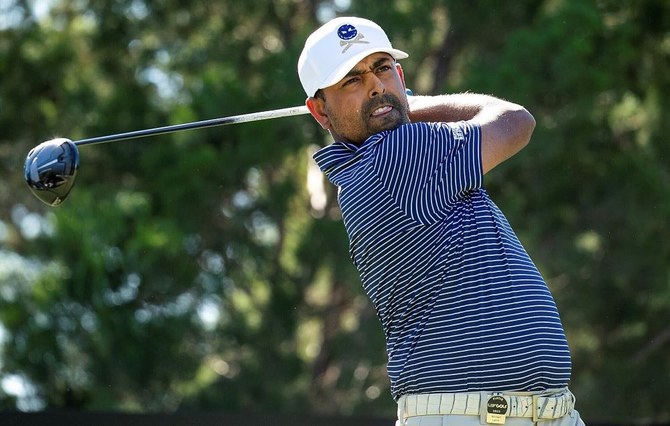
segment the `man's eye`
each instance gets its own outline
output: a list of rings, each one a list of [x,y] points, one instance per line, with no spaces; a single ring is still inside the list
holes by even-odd
[[[354,83],[360,80],[360,78],[358,77],[354,77],[349,79],[344,82],[343,86],[346,86]]]
[[[377,68],[377,72],[384,72],[389,71],[393,68],[389,65],[384,65]]]

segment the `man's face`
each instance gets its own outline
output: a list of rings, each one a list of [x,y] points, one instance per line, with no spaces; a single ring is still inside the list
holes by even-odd
[[[308,105],[313,115],[325,129],[329,130],[335,140],[359,144],[372,135],[381,131],[394,129],[402,124],[409,123],[408,106],[402,70],[392,57],[385,53],[375,53],[360,61],[344,78],[334,85],[321,90],[322,96],[308,99]]]

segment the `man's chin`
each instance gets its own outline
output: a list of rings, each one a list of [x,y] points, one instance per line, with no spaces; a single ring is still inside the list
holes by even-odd
[[[395,110],[387,115],[382,117],[373,117],[368,123],[368,127],[372,134],[375,134],[380,132],[389,130],[393,130],[404,124],[409,123],[409,118],[404,117],[399,111]]]

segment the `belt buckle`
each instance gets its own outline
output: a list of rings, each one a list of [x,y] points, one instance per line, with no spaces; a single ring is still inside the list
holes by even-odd
[[[481,415],[485,420],[486,424],[504,425],[508,414],[510,410],[510,405],[507,399],[503,397],[503,394],[497,392],[486,396],[486,402],[484,406],[483,399],[481,402],[486,411],[481,410]],[[484,424],[483,420],[481,424]]]
[[[533,423],[537,423],[539,420],[538,406],[538,402],[540,395],[536,394],[532,395],[532,411],[533,409],[532,415],[532,419]]]

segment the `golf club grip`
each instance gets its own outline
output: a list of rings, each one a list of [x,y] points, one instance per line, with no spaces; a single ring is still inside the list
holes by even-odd
[[[116,134],[83,139],[72,142],[79,146],[97,144],[109,142],[163,134],[192,129],[212,127],[241,123],[308,114],[310,110],[304,105],[273,110],[212,119],[147,129]]]

